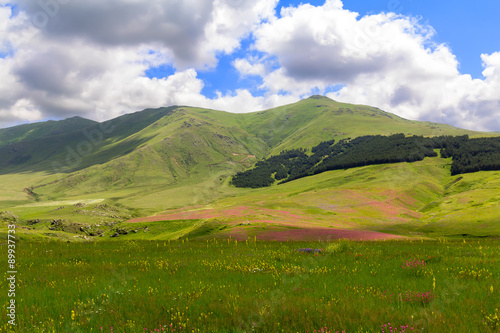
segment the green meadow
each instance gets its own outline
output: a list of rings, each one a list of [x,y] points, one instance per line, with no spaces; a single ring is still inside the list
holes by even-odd
[[[173,241],[139,241],[78,243],[50,242],[17,242],[16,328],[3,324],[1,332],[264,332],[392,332],[422,332],[499,332],[500,249],[498,239],[436,240],[400,240],[369,242],[356,242],[345,240],[325,242],[261,242],[253,240],[213,239],[202,241],[184,239]],[[6,290],[7,283],[4,277],[0,282],[0,290]],[[6,245],[1,244],[1,251],[6,254]]]
[[[25,193],[15,192],[15,182],[23,180],[23,175],[1,175],[6,195],[0,202],[0,212],[16,215],[19,237],[24,240],[100,241],[111,240],[173,240],[184,237],[255,237],[259,239],[270,231],[288,230],[292,228],[335,228],[351,230],[365,230],[409,237],[425,238],[498,237],[500,230],[498,219],[498,209],[500,202],[500,171],[487,171],[454,176],[449,175],[450,159],[435,157],[412,163],[387,164],[332,171],[287,183],[259,189],[240,189],[230,186],[227,181],[212,177],[204,182],[168,187],[125,188],[120,190],[60,197],[55,200],[32,201]],[[6,236],[7,224],[6,219],[0,223],[0,235]],[[147,216],[153,216],[150,221],[132,223],[128,221]],[[129,232],[115,239],[111,238],[118,230]],[[149,232],[141,232],[147,226]],[[237,215],[231,211],[241,211]],[[12,193],[11,200],[6,197]]]

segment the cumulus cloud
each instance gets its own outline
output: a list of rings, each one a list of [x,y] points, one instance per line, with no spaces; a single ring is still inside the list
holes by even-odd
[[[500,130],[500,121],[497,116],[500,105],[500,52],[480,55],[484,68],[483,79],[474,79],[469,75],[460,73],[457,58],[447,45],[434,43],[434,30],[417,19],[389,12],[363,16],[344,8],[341,0],[328,0],[321,6],[303,4],[282,9],[279,18],[274,14],[278,0],[154,0],[146,2],[136,0],[82,1],[60,0],[0,0],[0,126],[45,119],[58,119],[78,115],[98,120],[104,120],[132,111],[173,104],[205,107],[235,112],[261,110],[296,101],[318,91],[340,101],[372,105],[411,119],[445,122],[461,127],[483,130]],[[199,76],[205,70],[216,70],[219,58],[224,55],[233,56],[232,65],[243,78],[251,76],[254,82],[263,82],[259,89],[263,96],[253,96],[249,89],[236,86],[230,91],[208,99],[204,94],[205,83]],[[162,65],[173,67],[173,74],[164,78],[147,78],[146,71]],[[252,41],[250,46],[242,46],[242,40]]]
[[[25,11],[35,26],[41,27],[46,35],[62,40],[71,40],[78,38],[107,47],[118,46],[134,46],[144,44],[160,44],[171,52],[175,66],[183,69],[191,67],[202,68],[215,65],[217,52],[229,53],[239,46],[240,39],[262,20],[271,17],[274,12],[275,0],[243,1],[237,5],[233,0],[152,0],[147,2],[135,0],[89,0],[85,1],[53,0],[36,1],[28,0],[16,0],[17,4]]]
[[[493,116],[499,109],[500,97],[493,92],[498,91],[500,63],[498,54],[482,55],[485,80],[473,80],[470,75],[462,75],[458,69],[459,64],[455,56],[447,45],[433,42],[434,30],[430,26],[420,23],[417,19],[391,13],[383,13],[361,17],[357,13],[344,9],[341,0],[327,0],[323,6],[303,5],[282,9],[281,18],[262,24],[255,32],[255,49],[277,59],[280,67],[263,75],[263,87],[274,92],[289,92],[303,97],[315,90],[326,92],[328,88],[343,85],[339,91],[328,93],[329,97],[346,102],[373,105],[410,119],[438,121],[472,129],[487,130],[500,130],[499,121]]]
[[[260,76],[264,76],[266,73],[266,69],[264,65],[265,64],[260,63],[254,59],[253,58],[247,59],[239,59],[241,58],[233,60],[233,64],[234,68],[239,72],[241,76],[245,77],[246,76],[253,76],[251,75]]]
[[[206,100],[205,105],[221,110],[238,113],[242,113],[259,110],[267,109],[282,105],[298,102],[300,98],[290,95],[266,94],[265,96],[255,97],[246,89],[237,89],[235,93],[223,95],[218,92],[218,98],[211,100]]]
[[[426,73],[430,75],[455,75],[457,62],[454,57],[444,45],[432,50],[426,47],[434,32],[428,27],[420,26],[416,20],[391,13],[366,16],[359,18],[357,13],[343,9],[339,1],[327,1],[324,6],[318,8],[309,4],[282,9],[282,18],[262,25],[256,32],[256,49],[276,56],[281,66],[267,81],[269,87],[277,90],[282,89],[293,80],[307,88],[312,84],[323,85],[350,84],[356,81],[359,77],[373,74],[404,70],[406,76],[415,74],[407,71],[419,68],[419,75]]]
[[[98,120],[108,119],[129,112],[149,107],[177,104],[195,105],[209,107],[216,105],[234,105],[237,100],[246,100],[246,95],[238,93],[221,96],[215,102],[201,94],[204,84],[197,76],[197,72],[217,65],[217,56],[222,53],[230,53],[240,47],[240,43],[260,22],[273,16],[276,0],[241,1],[231,0],[176,0],[143,2],[134,0],[87,1],[83,2],[60,0],[28,1],[18,0],[0,4],[0,70],[0,126],[49,118],[58,119],[78,115]],[[166,78],[148,78],[145,74],[148,69],[164,64],[170,65],[177,69],[174,74]],[[17,13],[13,13],[12,4],[17,4]],[[247,107],[258,103],[246,103]]]

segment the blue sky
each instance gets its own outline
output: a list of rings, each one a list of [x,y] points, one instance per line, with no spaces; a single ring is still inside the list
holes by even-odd
[[[460,63],[459,71],[463,74],[469,74],[474,78],[482,78],[483,65],[479,55],[483,53],[492,53],[500,49],[500,42],[498,38],[500,10],[500,2],[482,0],[475,2],[461,0],[457,1],[406,0],[343,0],[344,8],[357,12],[362,16],[389,11],[418,18],[423,22],[432,26],[436,30],[435,42],[448,44]],[[222,56],[216,69],[206,72],[200,72],[198,76],[207,83],[203,92],[209,97],[216,97],[216,91],[223,92],[234,89],[235,86],[252,90],[255,95],[261,96],[264,92],[255,88],[263,82],[256,77],[245,79],[238,79],[238,74],[231,64],[232,59],[246,52],[252,38],[248,38],[242,44],[241,51],[229,56]],[[285,1],[281,0],[276,8],[278,14],[281,7],[295,6],[306,3],[318,6],[325,4],[323,0],[309,1]],[[165,72],[168,76],[172,71],[171,67]],[[162,72],[155,74],[161,76]]]
[[[295,102],[312,94],[322,94],[342,102],[371,105],[409,119],[441,122],[468,129],[500,131],[500,46],[498,42],[500,3],[496,1],[364,0],[312,0],[308,1],[282,0],[153,0],[143,3],[126,0],[88,0],[83,2],[52,0],[42,2],[23,0],[0,0],[0,127],[49,119],[61,119],[77,115],[97,120],[104,120],[146,108],[170,105],[189,105],[235,112],[252,112]]]
[[[500,28],[499,18],[500,14],[500,2],[485,0],[474,1],[458,0],[454,1],[408,0],[393,1],[381,0],[344,0],[344,6],[363,15],[392,10],[400,14],[420,17],[422,21],[431,25],[436,31],[435,41],[442,43],[447,43],[459,59],[461,72],[470,74],[475,78],[481,78],[483,69],[479,55],[483,53],[492,53],[499,50],[500,45],[498,35]]]

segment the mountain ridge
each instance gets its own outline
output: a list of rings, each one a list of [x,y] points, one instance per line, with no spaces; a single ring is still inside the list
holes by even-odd
[[[80,130],[98,123],[95,121],[77,116],[66,118],[66,119],[57,121],[49,120],[49,121],[26,124],[0,129],[0,146],[7,144],[24,140],[35,140],[43,137],[57,135],[71,132],[76,130]]]
[[[259,158],[278,153],[282,150],[315,146],[322,141],[367,135],[389,135],[397,133],[428,136],[451,135],[489,136],[494,134],[459,129],[448,125],[407,120],[374,107],[341,103],[324,96],[314,95],[299,102],[263,111],[240,114],[186,106],[174,106],[155,109],[147,109],[125,115],[100,123],[76,117],[57,122],[36,123],[32,126],[22,125],[0,131],[0,139],[8,132],[16,132],[18,137],[0,143],[0,174],[43,171],[51,173],[70,173],[97,165],[102,165],[134,153],[147,146],[158,146],[160,142],[173,141],[184,161],[189,164],[189,150],[201,145],[206,146],[206,152],[196,153],[201,156],[206,155],[207,164],[221,163],[224,159],[231,161],[231,153],[253,155]],[[68,123],[78,123],[63,131],[57,132],[52,129]],[[36,136],[29,134],[33,126],[41,133]],[[220,139],[217,143],[209,138],[209,132]],[[200,129],[207,133],[202,137],[193,129]],[[228,145],[235,145],[227,152]],[[220,156],[214,159],[211,155]]]

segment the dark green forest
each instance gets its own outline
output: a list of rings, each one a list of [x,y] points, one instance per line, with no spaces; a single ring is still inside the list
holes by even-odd
[[[427,157],[437,157],[436,149],[440,149],[442,158],[452,158],[451,175],[480,171],[500,170],[500,137],[471,139],[467,136],[444,136],[429,138],[418,136],[405,137],[403,133],[389,136],[364,136],[353,139],[333,140],[325,141],[312,148],[309,153],[305,148],[283,151],[279,154],[257,162],[253,168],[236,174],[232,180],[232,184],[237,187],[256,188],[269,186],[276,182],[282,183],[332,170],[346,169],[363,166],[379,164],[420,161]]]

